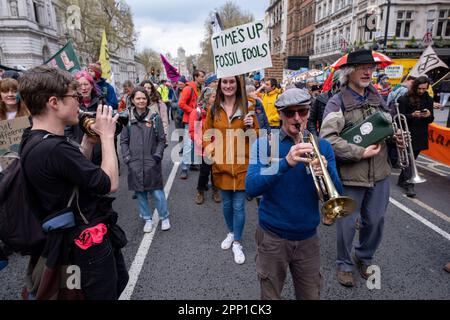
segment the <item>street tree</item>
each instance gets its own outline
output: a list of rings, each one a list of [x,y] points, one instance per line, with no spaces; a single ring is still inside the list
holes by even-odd
[[[137,34],[135,31],[132,13],[128,4],[123,0],[59,0],[60,10],[64,10],[73,4],[80,8],[80,29],[72,30],[67,30],[74,43],[79,53],[86,57],[91,61],[97,61],[99,54],[103,30],[106,31],[110,54],[116,55],[124,48],[133,50],[137,39]],[[66,19],[68,19],[67,12],[61,12]]]
[[[224,29],[227,29],[235,26],[240,25],[254,21],[254,16],[249,12],[243,12],[241,8],[233,1],[229,0],[223,6],[216,10],[220,16]],[[214,13],[210,11],[210,15],[205,22],[205,37],[201,44],[202,53],[198,59],[199,67],[203,69],[207,72],[213,72],[214,70],[213,54],[212,50],[211,39],[213,32],[211,21],[211,17]]]
[[[145,48],[143,51],[138,54],[138,57],[144,66],[146,70],[146,78],[149,79],[152,77],[151,72],[153,69],[156,73],[156,70],[162,70],[163,66],[162,67],[161,59],[158,53],[154,50],[150,48]]]

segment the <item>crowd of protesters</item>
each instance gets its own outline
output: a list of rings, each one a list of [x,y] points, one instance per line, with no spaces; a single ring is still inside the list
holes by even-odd
[[[392,88],[386,76],[380,76],[374,85],[371,76],[378,66],[369,51],[362,50],[350,54],[347,63],[334,73],[331,90],[324,92],[320,84],[300,83],[289,89],[284,88],[273,78],[248,77],[243,85],[239,76],[220,78],[197,69],[190,82],[185,75],[176,81],[162,80],[158,85],[147,79],[138,84],[126,80],[121,96],[101,76],[101,64],[94,63],[73,75],[48,67],[38,67],[23,73],[3,73],[0,82],[0,121],[28,116],[33,126],[25,132],[20,150],[33,150],[38,161],[22,163],[30,187],[37,195],[43,219],[56,218],[67,202],[74,217],[69,228],[56,228],[31,256],[23,298],[31,299],[66,298],[118,299],[129,278],[121,251],[126,244],[126,236],[117,224],[117,214],[112,207],[113,199],[107,195],[119,189],[119,169],[121,162],[128,172],[128,187],[137,203],[136,210],[143,222],[143,233],[152,233],[157,225],[150,210],[149,194],[158,213],[163,232],[172,229],[169,218],[170,206],[164,192],[162,162],[172,134],[171,128],[179,129],[179,153],[182,157],[180,179],[190,183],[189,171],[199,171],[198,179],[192,189],[192,201],[201,206],[206,200],[206,193],[210,188],[213,202],[222,206],[225,238],[217,239],[222,250],[231,250],[235,264],[243,264],[246,260],[242,238],[246,221],[245,202],[254,198],[258,200],[259,225],[256,232],[257,251],[256,266],[263,299],[279,299],[289,265],[297,299],[319,299],[321,286],[319,241],[317,230],[320,220],[317,197],[309,168],[321,176],[323,168],[309,157],[313,150],[311,142],[302,140],[301,135],[309,132],[317,139],[327,168],[340,194],[351,196],[357,203],[356,214],[337,220],[337,281],[347,287],[355,286],[354,267],[366,279],[370,276],[367,270],[382,239],[384,220],[390,193],[389,179],[391,168],[388,146],[384,141],[365,148],[347,142],[339,136],[348,123],[363,117],[368,105],[384,113],[391,122],[397,102],[401,113],[406,116],[412,135],[414,157],[427,148],[427,125],[433,121],[433,101],[427,92],[431,81],[426,77],[405,77],[400,85]],[[60,279],[48,270],[63,269],[66,263],[80,264],[83,277],[80,291],[71,291],[63,286],[56,288],[47,284]],[[78,110],[96,112],[96,121],[92,126],[95,136],[87,135],[78,124]],[[410,198],[415,196],[414,186],[406,182],[411,176],[410,170],[403,168],[398,183]],[[450,81],[444,80],[439,88],[441,103],[445,105],[450,94]],[[129,119],[118,135],[116,121],[121,113],[127,113]],[[272,161],[272,145],[279,143],[279,162]],[[360,245],[353,249],[352,242],[358,227],[360,231]],[[9,252],[0,249],[0,270]],[[293,182],[303,181],[301,190],[288,187]],[[322,216],[322,223],[330,227],[335,221]],[[403,141],[395,135],[390,143],[402,146]],[[239,138],[245,138],[244,150],[238,150]],[[307,194],[308,201],[300,201],[299,191]],[[262,145],[268,146],[268,154],[261,153]],[[264,174],[274,169],[276,174]],[[288,199],[299,199],[297,204]]]

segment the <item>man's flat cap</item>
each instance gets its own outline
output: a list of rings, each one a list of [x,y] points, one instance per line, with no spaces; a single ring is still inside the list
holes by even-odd
[[[307,90],[296,88],[286,90],[283,94],[281,94],[278,98],[275,103],[277,110],[282,110],[289,107],[294,106],[299,106],[310,107],[311,101],[311,96]]]

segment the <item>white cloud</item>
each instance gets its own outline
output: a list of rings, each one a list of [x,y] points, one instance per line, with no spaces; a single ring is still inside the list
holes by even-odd
[[[201,52],[200,47],[200,42],[204,39],[203,28],[203,22],[185,24],[181,23],[173,23],[167,24],[146,19],[144,23],[140,23],[136,26],[139,33],[139,39],[137,45],[138,52],[147,47],[154,49],[159,53],[166,54],[168,51],[174,58],[177,54],[178,47],[183,47],[186,51],[187,55],[197,54]]]
[[[204,25],[209,13],[223,5],[227,0],[203,1],[205,0],[169,0],[159,1],[127,0],[127,3],[130,5],[135,18],[135,27],[139,34],[137,45],[137,50],[140,51],[145,48],[151,48],[162,54],[169,52],[175,57],[180,46],[185,49],[187,55],[197,54],[201,52],[200,43],[204,38],[204,34],[205,30]],[[248,0],[245,2],[240,2],[238,5],[243,11],[252,13],[256,19],[263,19],[269,2],[268,0]]]

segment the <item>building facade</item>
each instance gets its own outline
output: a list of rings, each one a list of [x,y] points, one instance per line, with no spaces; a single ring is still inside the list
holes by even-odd
[[[0,0],[0,64],[10,67],[23,67],[27,69],[41,65],[60,50],[68,40],[76,40],[76,31],[68,29],[66,23],[66,8],[57,0]],[[110,52],[110,62],[113,74],[113,84],[120,86],[126,80],[136,81],[138,77],[135,59],[135,48],[131,46],[127,47],[121,46],[114,52]],[[82,67],[87,66],[91,59],[82,52],[77,52]]]
[[[308,67],[309,63],[309,58],[314,52],[315,6],[315,0],[289,0],[287,19],[288,23],[287,28],[287,43],[286,48],[287,55],[285,64],[287,69],[293,70],[297,70],[303,67]]]
[[[310,66],[319,69],[331,64],[337,60],[353,41],[352,32],[354,21],[355,0],[316,0],[315,7],[316,8],[314,37],[315,41],[314,46],[314,53],[310,58]]]
[[[287,21],[289,0],[270,0],[270,4],[266,12],[266,25],[268,30],[269,42],[272,57],[273,67],[266,69],[265,76],[269,78],[275,78],[281,81],[283,77],[283,70],[286,58],[287,30]]]
[[[61,46],[61,34],[54,6],[52,0],[0,0],[0,64],[12,67],[19,67],[31,68],[42,64],[48,60],[52,55],[58,51]]]

